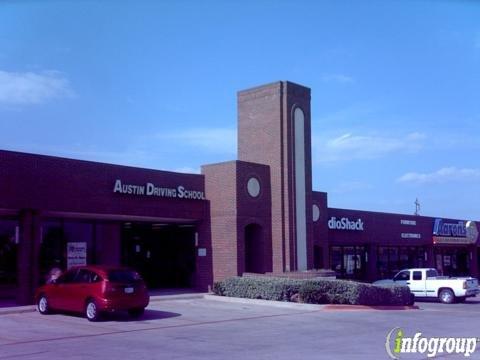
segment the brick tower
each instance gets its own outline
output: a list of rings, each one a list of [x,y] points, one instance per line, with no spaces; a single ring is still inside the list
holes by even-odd
[[[282,81],[238,92],[238,159],[244,161],[265,164],[270,167],[271,180],[272,224],[272,253],[273,271],[278,272],[310,269],[313,265],[312,183],[311,146],[310,89],[287,81]]]

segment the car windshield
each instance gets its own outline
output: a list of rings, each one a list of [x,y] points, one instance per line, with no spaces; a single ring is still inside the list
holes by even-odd
[[[135,271],[118,269],[116,270],[110,270],[108,273],[108,280],[112,282],[117,282],[121,283],[130,282],[138,282],[142,280],[140,275],[136,272]]]

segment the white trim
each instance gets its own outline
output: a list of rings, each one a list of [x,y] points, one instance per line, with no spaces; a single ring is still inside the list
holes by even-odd
[[[295,194],[296,218],[297,270],[307,270],[307,256],[306,233],[306,181],[305,158],[305,121],[304,114],[301,108],[297,107],[294,111],[294,131],[295,135],[294,139],[295,161]]]

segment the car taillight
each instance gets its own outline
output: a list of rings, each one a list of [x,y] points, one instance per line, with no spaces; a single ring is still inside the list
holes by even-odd
[[[467,289],[467,281],[464,281],[463,284],[463,289]]]

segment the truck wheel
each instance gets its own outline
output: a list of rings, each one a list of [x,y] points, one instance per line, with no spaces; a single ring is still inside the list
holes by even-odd
[[[453,292],[449,289],[442,289],[439,294],[439,300],[443,303],[445,303],[450,304],[454,302],[455,297]]]

